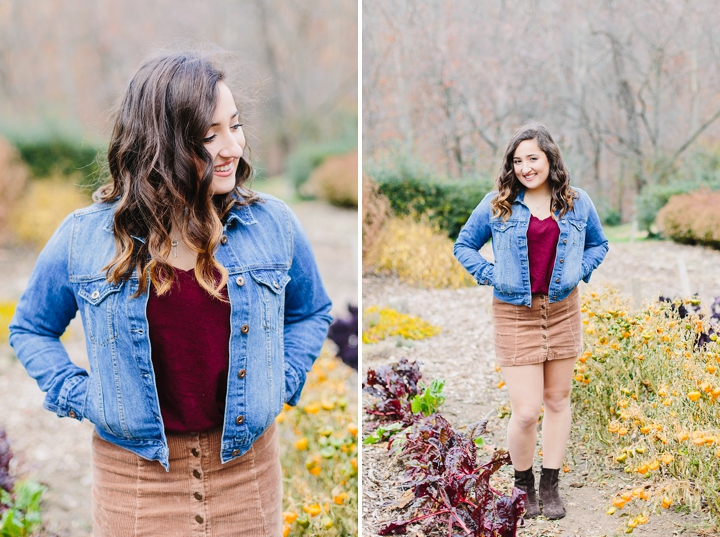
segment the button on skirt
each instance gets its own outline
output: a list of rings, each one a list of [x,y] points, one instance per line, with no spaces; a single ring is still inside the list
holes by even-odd
[[[494,298],[492,310],[493,314],[495,350],[497,364],[504,367],[511,366],[535,364],[550,360],[576,358],[582,353],[582,326],[579,291],[576,287],[565,299],[559,302],[549,302],[547,295],[533,295],[531,307],[513,305]]]
[[[224,464],[220,463],[221,428],[206,433],[168,434],[171,470],[167,473],[158,461],[149,461],[102,439],[94,433],[92,442],[93,470],[92,504],[94,537],[186,536],[213,537],[229,536],[276,537],[282,534],[282,473],[280,464],[277,426],[273,423],[245,454]]]

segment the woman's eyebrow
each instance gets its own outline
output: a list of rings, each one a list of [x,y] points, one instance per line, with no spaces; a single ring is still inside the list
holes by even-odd
[[[231,120],[237,116],[239,115],[239,111],[236,110],[230,117]],[[215,127],[221,125],[218,123],[212,123],[210,127]]]

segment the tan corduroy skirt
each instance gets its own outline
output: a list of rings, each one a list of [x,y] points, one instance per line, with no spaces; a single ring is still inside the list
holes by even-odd
[[[93,537],[128,537],[187,536],[218,537],[223,536],[276,537],[282,534],[282,474],[280,465],[277,427],[274,423],[255,443],[247,453],[223,465],[220,461],[221,429],[199,434],[169,434],[170,471],[166,472],[158,461],[148,461],[93,434]]]
[[[577,358],[582,351],[582,327],[579,292],[576,287],[565,299],[559,302],[549,302],[547,295],[533,295],[531,307],[513,305],[493,298],[493,314],[495,349],[497,363],[502,367],[535,364],[550,360]]]

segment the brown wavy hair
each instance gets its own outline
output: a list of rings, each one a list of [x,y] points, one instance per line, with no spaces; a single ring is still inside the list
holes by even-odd
[[[128,280],[134,271],[138,275],[139,285],[135,298],[147,291],[148,277],[160,296],[169,291],[175,278],[175,271],[167,259],[172,251],[170,232],[173,225],[181,232],[182,239],[198,254],[194,271],[198,283],[214,297],[225,301],[220,292],[229,277],[226,269],[215,260],[213,253],[221,240],[224,220],[233,206],[249,205],[257,200],[257,196],[243,185],[253,176],[253,170],[246,158],[248,147],[237,165],[234,191],[221,195],[211,196],[214,161],[202,141],[211,126],[218,99],[218,84],[226,75],[212,62],[209,54],[197,52],[175,52],[150,58],[143,63],[131,80],[118,110],[108,150],[108,167],[112,182],[98,189],[93,196],[96,202],[116,202],[113,227],[116,249],[115,257],[102,269],[107,271],[107,280],[116,284]],[[219,282],[216,278],[216,270],[221,275]]]
[[[515,152],[520,143],[526,140],[535,140],[548,159],[550,168],[548,179],[551,195],[551,216],[555,219],[555,211],[561,217],[573,209],[575,199],[579,197],[579,193],[570,186],[570,175],[566,167],[559,148],[544,125],[532,122],[523,126],[514,133],[507,147],[501,168],[495,181],[498,193],[491,203],[492,215],[501,218],[506,221],[512,213],[512,204],[524,187],[515,174],[513,160]]]

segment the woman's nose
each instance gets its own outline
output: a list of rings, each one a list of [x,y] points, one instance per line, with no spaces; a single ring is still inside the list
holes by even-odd
[[[244,144],[237,140],[235,136],[231,135],[226,137],[226,141],[223,147],[219,152],[219,156],[223,158],[234,158],[238,159],[242,157],[244,153]],[[244,142],[244,138],[242,141]]]

